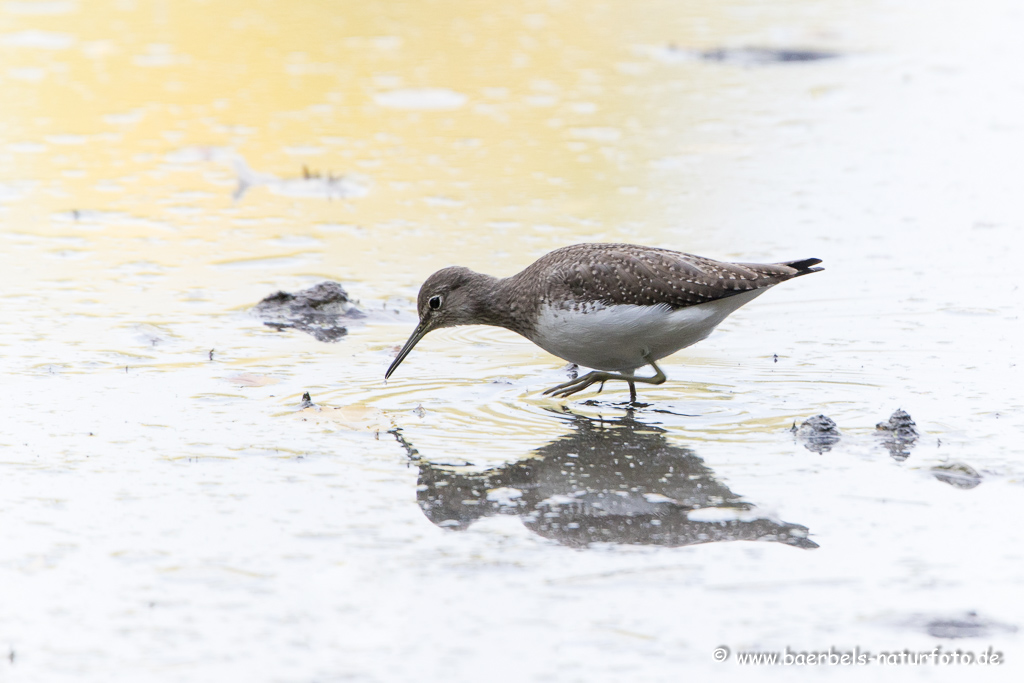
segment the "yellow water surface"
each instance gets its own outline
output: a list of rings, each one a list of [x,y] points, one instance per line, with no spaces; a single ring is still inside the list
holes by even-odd
[[[0,680],[672,680],[736,669],[711,659],[714,646],[933,648],[927,624],[976,612],[993,625],[985,636],[1023,661],[1012,635],[1024,617],[1010,596],[1019,582],[1021,443],[1019,276],[1024,93],[1020,3],[889,0],[395,1],[303,0],[0,0],[0,505]],[[540,392],[566,379],[565,364],[504,329],[460,328],[430,334],[386,384],[382,375],[415,324],[414,295],[429,273],[455,263],[500,276],[515,273],[549,250],[580,241],[629,241],[745,262],[822,257],[826,271],[779,287],[735,314],[708,340],[664,362],[669,383],[640,389],[641,408],[626,414],[624,386],[556,402]],[[475,472],[530,472],[530,461],[554,453],[568,463],[607,420],[693,466],[694,473],[760,515],[809,530],[813,544],[707,543],[684,547],[615,543],[572,549],[508,512],[518,499],[511,486],[472,492]],[[339,281],[368,315],[335,344],[265,326],[249,310],[266,295],[327,280]],[[505,500],[504,512],[458,530],[421,510],[423,480],[452,467],[473,496],[455,506]],[[897,407],[910,411],[923,435],[907,458],[891,456],[874,431]],[[805,448],[787,428],[819,412],[836,419],[843,438],[828,452]],[[959,488],[932,473],[950,465],[981,477]],[[666,500],[633,488],[616,497],[655,507]],[[778,50],[827,52],[825,60],[784,61]]]

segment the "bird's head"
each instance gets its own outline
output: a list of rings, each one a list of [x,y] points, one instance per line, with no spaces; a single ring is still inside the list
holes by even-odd
[[[454,266],[437,271],[426,280],[420,289],[417,300],[419,323],[387,371],[385,377],[387,379],[421,339],[432,330],[460,325],[482,322],[480,318],[481,301],[479,288],[469,287],[471,283],[494,279],[464,267]]]

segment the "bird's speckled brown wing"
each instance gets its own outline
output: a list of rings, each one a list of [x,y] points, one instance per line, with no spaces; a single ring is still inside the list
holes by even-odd
[[[812,267],[821,260],[813,259],[771,264],[728,263],[674,251],[626,244],[580,244],[554,250],[512,278],[520,280],[524,287],[539,287],[537,302],[571,301],[575,306],[597,301],[604,304],[659,305],[682,308],[777,284],[786,280],[821,269]]]

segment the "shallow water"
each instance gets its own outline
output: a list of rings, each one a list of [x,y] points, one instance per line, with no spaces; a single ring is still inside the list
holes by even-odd
[[[1024,11],[1014,0],[834,2],[402,3],[85,2],[48,0],[0,3],[0,288],[0,370],[6,418],[0,434],[0,656],[0,680],[576,680],[789,677],[791,668],[738,665],[740,651],[1000,650],[1003,666],[870,666],[877,677],[1016,680],[1024,670],[1020,511],[1023,444],[1019,268],[1024,220],[1018,186],[1024,174],[1024,46],[1018,37]],[[553,248],[580,241],[631,241],[739,261],[822,257],[827,271],[780,286],[730,317],[710,339],[663,362],[669,383],[639,387],[642,406],[627,411],[624,386],[553,401],[540,391],[566,380],[565,364],[503,329],[461,328],[431,333],[385,384],[383,373],[415,324],[414,297],[426,275],[452,263],[507,276]],[[338,280],[367,313],[335,344],[265,325],[249,310],[266,295]],[[900,407],[913,417],[921,438],[894,446],[874,428]],[[840,440],[809,445],[789,428],[821,413],[837,422]],[[839,677],[863,667],[810,667]]]

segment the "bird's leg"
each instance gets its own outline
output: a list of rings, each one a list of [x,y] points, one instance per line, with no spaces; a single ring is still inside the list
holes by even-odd
[[[635,382],[631,379],[627,381],[630,392],[630,404],[634,404],[636,401],[636,395]],[[622,373],[631,377],[635,374],[635,370],[631,370]]]
[[[630,384],[631,392],[631,400],[635,401],[635,382],[658,385],[664,383],[667,377],[657,365],[645,355],[644,358],[655,371],[655,375],[651,377],[636,377],[632,374],[623,374],[600,371],[593,371],[574,380],[569,381],[546,390],[542,394],[558,397],[566,397],[583,390],[595,383],[599,382],[603,383],[610,380],[622,380]]]

